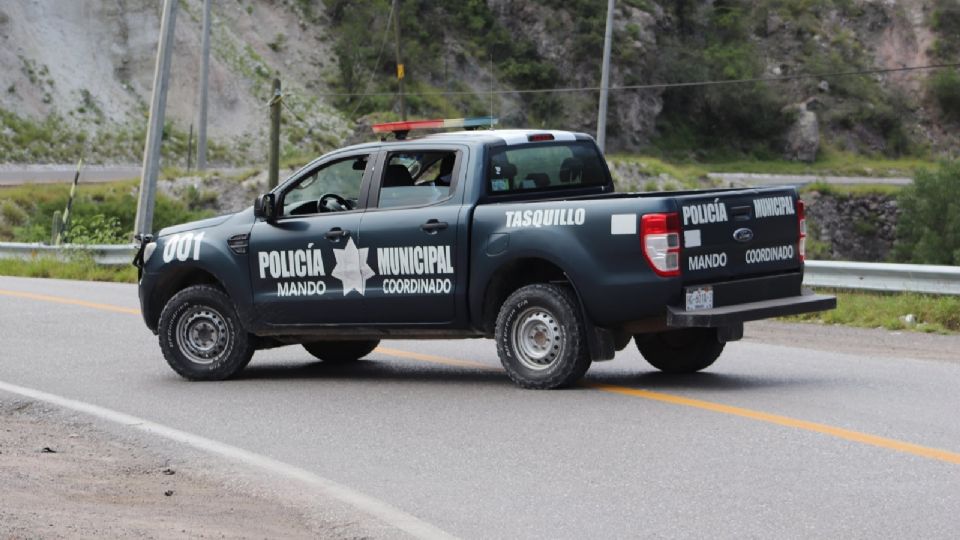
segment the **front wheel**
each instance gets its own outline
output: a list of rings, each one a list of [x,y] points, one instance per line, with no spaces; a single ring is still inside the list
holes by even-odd
[[[552,389],[571,385],[580,379],[590,367],[591,360],[585,339],[585,329],[577,299],[569,288],[551,284],[534,284],[520,288],[508,297],[502,306],[497,319],[495,335],[499,357],[509,377],[518,385],[524,388],[541,389]]]
[[[651,334],[641,334],[634,337],[636,345],[642,356],[654,367],[664,372],[677,374],[692,373],[702,370],[713,364],[722,352],[725,345],[717,339],[717,330],[713,328],[688,328]]]
[[[339,364],[356,361],[370,354],[379,344],[380,340],[359,340],[357,341],[328,341],[304,343],[303,347],[311,354],[325,363]]]
[[[253,341],[241,325],[231,300],[222,290],[208,285],[197,285],[186,288],[172,297],[164,307],[159,320],[158,332],[161,349],[165,358],[172,369],[185,378],[192,380],[223,380],[237,375],[249,362],[255,349]]]

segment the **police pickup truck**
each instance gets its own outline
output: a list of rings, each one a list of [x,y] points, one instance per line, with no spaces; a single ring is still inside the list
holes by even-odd
[[[325,363],[353,362],[373,352],[381,339],[495,338],[498,355],[509,377],[521,387],[545,389],[570,385],[582,377],[593,361],[610,360],[632,340],[648,363],[665,372],[690,373],[710,367],[728,342],[742,338],[744,321],[835,308],[835,298],[802,290],[805,236],[804,206],[794,188],[726,189],[661,193],[617,193],[603,155],[588,134],[539,130],[485,130],[434,134],[418,139],[374,142],[341,149],[316,159],[239,213],[162,229],[156,237],[144,237],[135,263],[140,267],[139,296],[145,325],[157,335],[164,358],[177,373],[191,380],[219,380],[238,375],[258,349],[297,343]],[[376,131],[407,132],[416,122],[374,126]]]

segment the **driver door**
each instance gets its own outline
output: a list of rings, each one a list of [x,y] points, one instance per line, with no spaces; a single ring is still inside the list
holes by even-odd
[[[273,222],[256,221],[250,235],[249,261],[254,307],[261,323],[273,326],[338,324],[361,322],[363,318],[364,266],[361,255],[365,251],[357,248],[360,219],[363,210],[361,193],[373,168],[374,154],[351,154],[306,169],[275,191],[278,216]]]

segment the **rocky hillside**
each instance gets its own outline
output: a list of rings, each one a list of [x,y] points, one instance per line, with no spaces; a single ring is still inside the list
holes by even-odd
[[[778,77],[955,62],[960,58],[960,0],[617,0],[611,85],[617,86]],[[864,153],[894,155],[950,152],[960,141],[960,77],[955,69],[852,77],[831,77],[745,84],[640,89],[612,92],[608,139],[610,150],[654,153],[687,159],[741,156],[811,160],[823,146]],[[214,161],[251,162],[262,159],[269,80],[278,73],[288,90],[284,135],[286,153],[314,153],[370,134],[350,135],[373,120],[398,118],[390,0],[216,0],[214,6],[211,130]],[[32,0],[0,3],[0,161],[69,161],[82,154],[106,161],[137,161],[141,150],[159,23],[159,0]],[[473,0],[453,3],[436,0],[401,0],[399,12],[410,116],[423,117],[496,114],[505,126],[556,126],[594,132],[597,92],[519,93],[515,90],[598,86],[606,2],[595,0]],[[201,0],[180,0],[166,149],[169,162],[183,162],[188,128],[196,118]]]
[[[0,118],[4,123],[0,139],[0,161],[76,160],[84,152],[108,161],[139,161],[153,77],[162,2],[155,0],[34,0],[0,3]],[[326,30],[303,23],[293,3],[256,1],[215,1],[211,75],[210,134],[215,142],[213,159],[247,160],[262,153],[272,75],[279,74],[288,91],[287,137],[308,152],[337,145],[349,129],[342,114],[315,95],[328,87],[324,82],[336,60],[328,47]],[[168,103],[167,154],[182,157],[189,127],[198,115],[198,98],[202,0],[180,0]],[[314,133],[309,142],[304,140],[309,129]]]

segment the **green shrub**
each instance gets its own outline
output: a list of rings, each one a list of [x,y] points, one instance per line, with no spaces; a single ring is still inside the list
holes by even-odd
[[[931,77],[930,82],[930,89],[933,96],[936,100],[946,118],[953,119],[960,119],[960,73],[952,69],[947,70],[941,70]]]
[[[935,0],[931,20],[931,28],[935,31],[937,38],[934,44],[934,54],[938,59],[954,61],[960,52],[960,2],[956,0]]]
[[[101,214],[88,217],[83,217],[73,220],[66,236],[69,243],[86,245],[95,244],[120,244],[129,241],[130,232],[123,228],[118,217],[109,217]]]
[[[942,164],[939,170],[918,172],[913,184],[904,189],[898,200],[901,211],[897,228],[897,241],[894,254],[898,260],[921,264],[960,265],[960,160]]]
[[[0,221],[11,226],[21,226],[27,221],[29,217],[26,211],[10,201],[4,201],[0,206]]]

